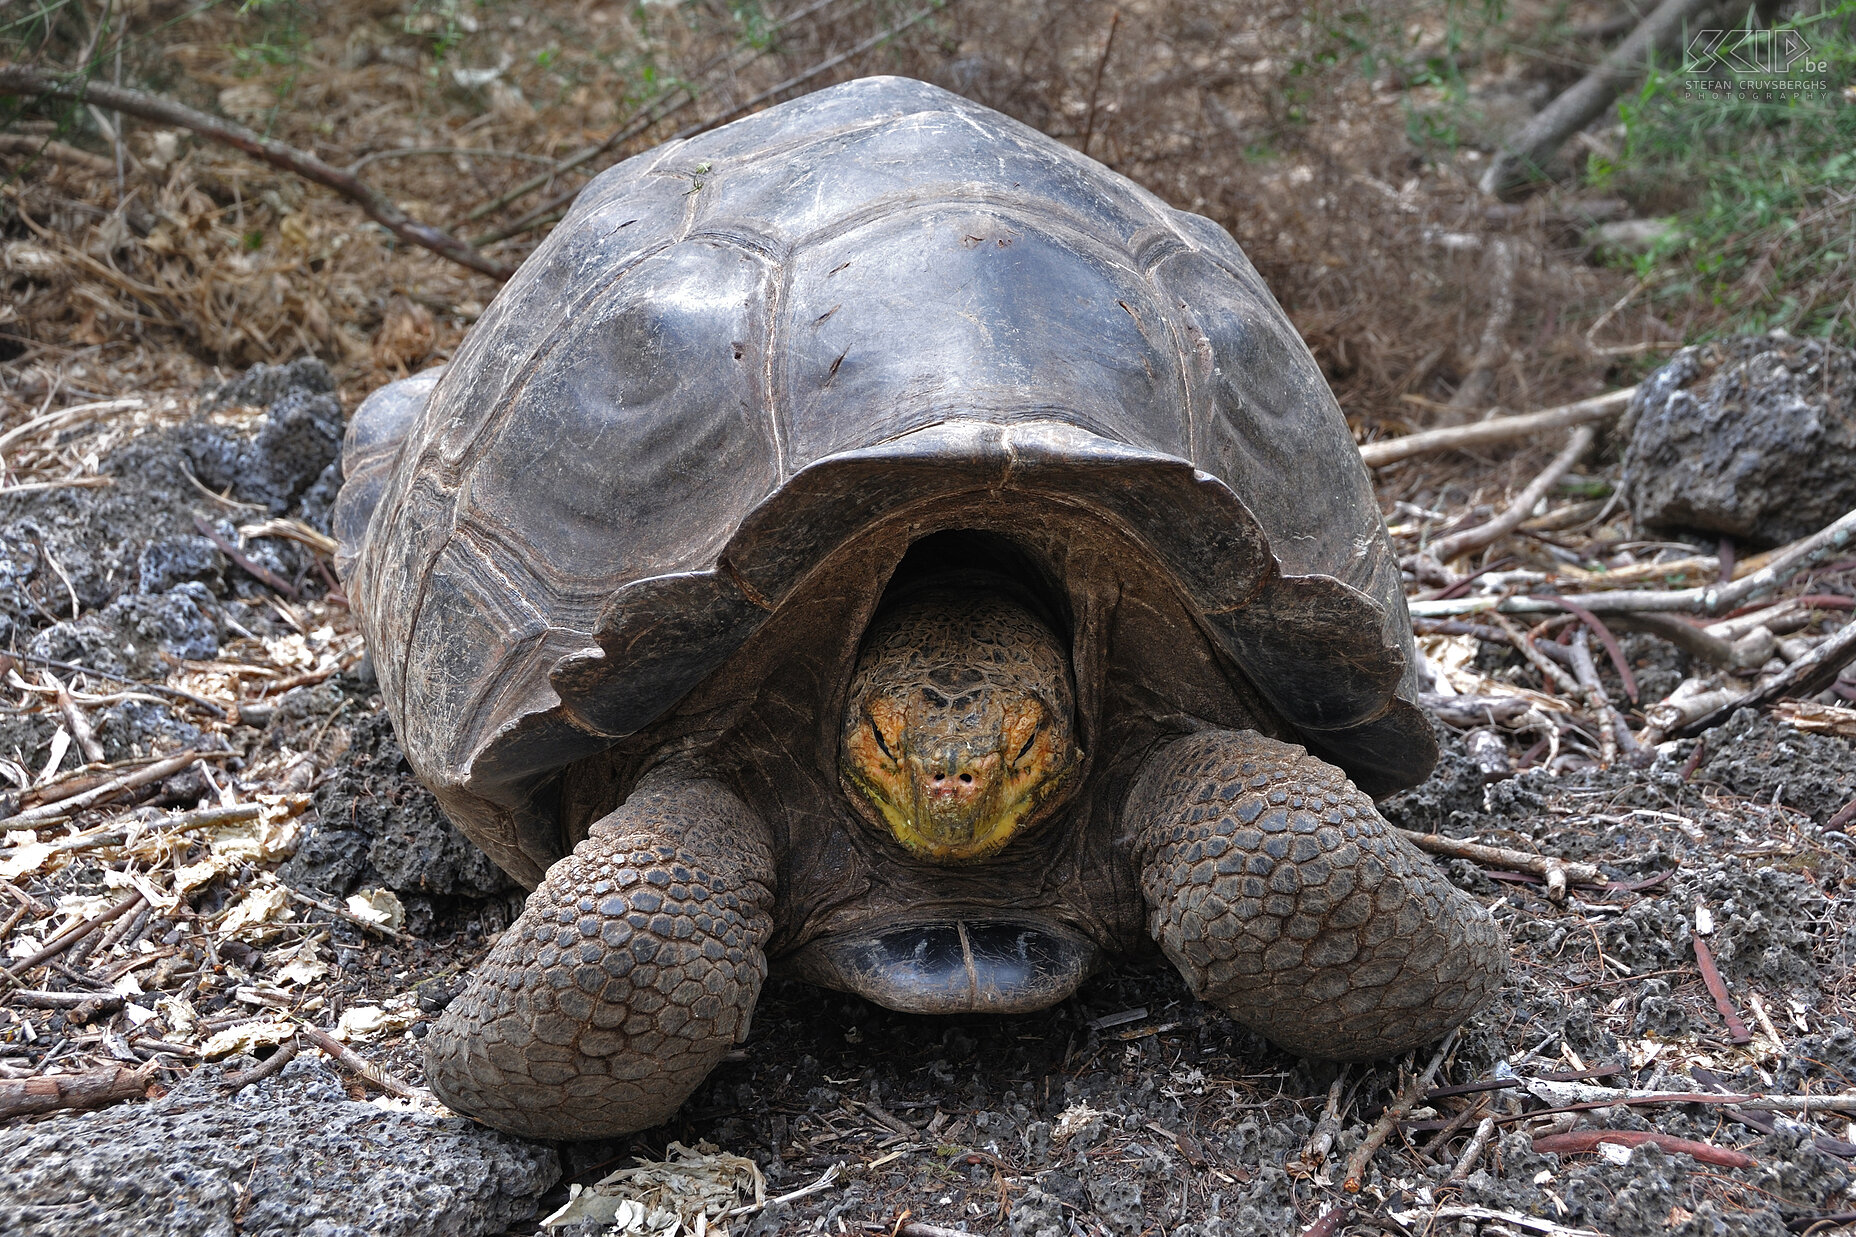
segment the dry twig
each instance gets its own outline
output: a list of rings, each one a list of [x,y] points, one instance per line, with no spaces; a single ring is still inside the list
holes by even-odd
[[[231,1091],[235,1092],[249,1085],[279,1073],[300,1052],[300,1039],[293,1037],[280,1043],[272,1055],[249,1069],[224,1075],[223,1081]]]
[[[368,1061],[321,1029],[304,1022],[299,1029],[319,1049],[366,1082],[381,1090],[404,1099],[415,1100],[426,1098],[420,1091]]]
[[[1446,1184],[1455,1184],[1466,1180],[1483,1154],[1497,1126],[1496,1118],[1491,1115],[1481,1120],[1474,1134],[1446,1180]]]
[[[1578,603],[1593,612],[1607,615],[1624,611],[1660,612],[1683,611],[1714,615],[1733,610],[1785,584],[1796,574],[1856,545],[1856,509],[1814,534],[1783,548],[1764,566],[1730,583],[1675,590],[1625,589],[1577,594]],[[1556,610],[1560,607],[1530,597],[1470,598],[1410,602],[1413,615],[1434,618],[1491,611],[1507,614],[1536,614]]]
[[[1734,1009],[1710,950],[1704,939],[1698,932],[1692,939],[1698,967],[1708,991],[1729,1032],[1731,1040],[1738,1045],[1751,1042],[1751,1034]]]
[[[1342,1188],[1349,1194],[1358,1194],[1362,1188],[1365,1169],[1373,1156],[1428,1089],[1460,1033],[1453,1029],[1444,1040],[1423,1073],[1412,1080],[1381,1115],[1348,1160]]]
[[[1420,557],[1428,558],[1440,567],[1454,559],[1490,545],[1511,533],[1532,514],[1535,508],[1590,447],[1594,439],[1594,430],[1587,424],[1575,429],[1564,448],[1501,514],[1485,523],[1441,538],[1425,549]]]
[[[1780,674],[1681,727],[1677,734],[1693,735],[1724,722],[1741,708],[1762,707],[1786,696],[1809,697],[1826,688],[1836,681],[1842,669],[1856,659],[1856,619],[1852,619],[1838,632],[1818,645]]]
[[[1607,880],[1595,865],[1455,839],[1442,835],[1398,829],[1400,835],[1427,852],[1453,858],[1463,858],[1483,865],[1521,872],[1541,877],[1546,881],[1549,897],[1556,901],[1563,900],[1567,884],[1603,885]]]
[[[182,127],[333,190],[359,204],[366,214],[399,238],[498,280],[508,279],[514,268],[487,258],[443,230],[412,219],[380,191],[313,155],[264,136],[238,124],[197,110],[162,96],[97,81],[56,75],[27,65],[0,65],[0,93],[15,95],[30,94],[95,104],[155,123]]]
[[[1685,1154],[1701,1162],[1727,1167],[1754,1167],[1757,1161],[1743,1153],[1654,1131],[1610,1130],[1587,1130],[1555,1134],[1532,1139],[1532,1150],[1541,1153],[1551,1152],[1563,1154],[1595,1151],[1600,1145],[1609,1144],[1634,1147],[1649,1143],[1671,1153]]]
[[[14,978],[61,955],[84,937],[139,906],[145,900],[141,891],[134,891],[105,911],[72,925],[52,938],[44,947],[6,970],[6,975]]]
[[[89,806],[121,790],[132,789],[162,780],[191,766],[197,760],[229,757],[229,752],[203,752],[188,750],[154,764],[111,779],[86,791],[18,813],[6,821],[9,828],[18,828],[53,817],[61,817]]]
[[[1530,438],[1539,433],[1555,429],[1571,428],[1614,418],[1623,411],[1637,388],[1630,387],[1539,412],[1495,418],[1470,424],[1436,429],[1361,445],[1360,456],[1369,467],[1382,467],[1420,454],[1485,446]]]
[[[1576,633],[1570,646],[1575,674],[1586,693],[1591,708],[1598,714],[1601,746],[1601,763],[1608,765],[1615,760],[1620,751],[1629,764],[1640,766],[1652,760],[1654,754],[1641,746],[1610,699],[1598,675],[1590,650],[1585,630],[1580,629]]]

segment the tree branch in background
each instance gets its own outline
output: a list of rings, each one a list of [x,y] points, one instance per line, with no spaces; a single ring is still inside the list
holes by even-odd
[[[1486,405],[1495,382],[1495,372],[1505,353],[1505,332],[1512,317],[1515,304],[1513,289],[1516,266],[1516,243],[1504,237],[1497,237],[1489,244],[1486,261],[1490,268],[1490,281],[1493,289],[1490,306],[1476,352],[1465,377],[1448,401],[1448,407],[1459,415]]]
[[[1674,46],[1689,22],[1716,5],[1719,0],[1665,0],[1633,30],[1632,34],[1583,79],[1557,97],[1502,146],[1479,183],[1483,193],[1501,195],[1533,178],[1566,140],[1601,116],[1625,88],[1642,76],[1651,57]]]
[[[702,89],[693,81],[680,81],[654,100],[638,115],[597,143],[585,147],[554,163],[549,171],[526,180],[468,211],[464,217],[468,221],[475,221],[506,206],[545,184],[555,176],[577,169],[696,102]],[[773,51],[773,36],[840,0],[815,0],[811,4],[771,24],[762,32],[767,43],[729,69],[732,74]],[[701,78],[729,58],[730,52],[712,59],[695,71],[693,78]]]
[[[250,129],[161,96],[95,81],[74,80],[25,65],[0,64],[0,94],[45,96],[97,105],[154,123],[182,127],[326,187],[356,202],[370,217],[400,239],[499,280],[508,279],[514,268],[485,257],[441,229],[415,221],[377,189],[311,154],[260,135]]]
[[[847,50],[836,54],[738,104],[717,116],[691,124],[671,135],[667,142],[680,141],[718,127],[742,116],[782,94],[805,84],[843,63],[902,33],[926,19],[953,7],[959,0],[936,0],[908,18],[873,35]],[[506,226],[472,240],[474,245],[483,246],[507,239],[551,220],[552,214],[573,202],[584,188],[584,183],[554,196]]]
[[[70,146],[57,140],[25,135],[0,134],[0,153],[28,158],[42,158],[81,167],[98,174],[114,173],[114,164],[112,160]]]

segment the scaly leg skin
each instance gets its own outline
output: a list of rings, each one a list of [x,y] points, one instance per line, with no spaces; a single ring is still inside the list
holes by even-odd
[[[1174,741],[1149,757],[1128,795],[1125,819],[1133,831],[1152,933],[1195,993],[1292,1053],[1324,1059],[1361,1060],[1392,1055],[1438,1039],[1494,994],[1509,969],[1505,937],[1484,906],[1450,884],[1441,870],[1391,829],[1341,771],[1301,749],[1251,732],[1209,731]]]
[[[761,946],[771,928],[773,866],[766,826],[733,794],[712,781],[666,779],[641,786],[621,808],[599,821],[571,855],[558,861],[427,1038],[427,1074],[432,1090],[448,1105],[502,1131],[536,1139],[615,1137],[667,1120],[746,1031],[767,970]]]

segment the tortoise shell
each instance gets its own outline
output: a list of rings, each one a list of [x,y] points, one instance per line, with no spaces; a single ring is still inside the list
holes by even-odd
[[[1178,210],[1087,157],[1003,115],[912,79],[870,78],[828,89],[623,162],[600,175],[504,288],[444,369],[376,391],[350,424],[337,522],[343,572],[409,761],[462,828],[530,886],[646,764],[668,753],[741,742],[740,718],[780,692],[796,730],[818,730],[785,757],[828,795],[836,715],[861,631],[908,547],[941,530],[976,530],[1011,543],[1051,586],[1077,646],[1082,734],[1101,781],[1157,732],[1235,722],[1303,743],[1379,796],[1427,775],[1437,748],[1416,696],[1410,628],[1395,560],[1355,445],[1316,363],[1235,241],[1210,220]]]

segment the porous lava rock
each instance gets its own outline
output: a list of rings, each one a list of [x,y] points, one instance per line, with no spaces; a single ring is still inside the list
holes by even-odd
[[[343,895],[361,883],[383,885],[404,894],[492,896],[516,889],[515,883],[449,821],[430,792],[416,781],[385,713],[375,711],[354,726],[347,755],[314,793],[314,815],[295,856],[278,872],[283,881],[298,887]]]
[[[560,1176],[558,1156],[548,1148],[510,1138],[469,1121],[351,1100],[328,1069],[305,1055],[276,1076],[227,1097],[219,1068],[200,1069],[162,1099],[0,1129],[0,1231],[20,1237],[202,1237],[319,1234],[323,1237],[392,1237],[439,1233],[463,1237],[499,1232],[535,1214],[537,1198]]]
[[[1728,536],[1755,545],[1777,545],[1811,534],[1856,507],[1856,353],[1825,340],[1775,334],[1735,338],[1683,349],[1639,387],[1625,415],[1624,486],[1634,520],[1645,529],[1694,530]]]

